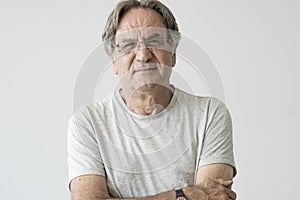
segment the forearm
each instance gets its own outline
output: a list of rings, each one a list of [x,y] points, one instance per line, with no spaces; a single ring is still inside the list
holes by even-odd
[[[175,193],[175,191],[170,191],[168,192],[163,193],[156,195],[147,197],[137,198],[124,198],[127,200],[174,200],[176,196]],[[105,199],[100,199],[103,200],[119,200],[121,199],[112,198],[109,198]]]
[[[106,179],[104,176],[96,175],[84,175],[76,178],[72,180],[70,184],[71,194],[72,200],[118,200],[118,198],[111,197],[107,188]],[[124,199],[131,200],[174,200],[176,195],[175,194],[175,190],[171,191],[170,191],[151,196],[149,196],[141,198],[126,198]]]
[[[174,200],[176,196],[175,191],[171,191],[167,192],[152,196],[139,198],[125,198],[123,199],[130,200]],[[121,198],[114,198],[106,196],[100,195],[101,194],[91,196],[90,194],[84,193],[86,194],[80,193],[82,194],[78,195],[73,194],[72,196],[72,200],[121,200]]]

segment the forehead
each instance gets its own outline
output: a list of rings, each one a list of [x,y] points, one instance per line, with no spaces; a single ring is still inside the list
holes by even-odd
[[[166,37],[168,33],[168,29],[164,28],[152,27],[147,27],[145,28],[139,28],[127,30],[120,31],[116,33],[115,37],[115,41],[118,42],[129,40],[141,39],[141,38],[145,39],[160,38],[166,38]]]
[[[166,28],[161,15],[157,12],[151,9],[137,8],[133,8],[135,9],[132,9],[126,13],[124,15],[120,20],[116,33],[130,30],[143,28],[152,27]]]

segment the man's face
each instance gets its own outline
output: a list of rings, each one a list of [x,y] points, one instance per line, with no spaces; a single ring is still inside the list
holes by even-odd
[[[167,30],[163,22],[161,15],[155,11],[150,9],[140,9],[133,9],[126,13],[121,19],[118,27],[116,31],[115,42],[117,46],[116,47],[114,53],[115,58],[113,62],[115,72],[119,77],[124,87],[128,87],[131,89],[152,89],[156,84],[168,86],[171,69],[175,64],[175,57],[174,48],[171,50],[168,40]]]

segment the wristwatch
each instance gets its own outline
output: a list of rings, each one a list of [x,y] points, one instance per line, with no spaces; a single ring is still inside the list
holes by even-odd
[[[183,189],[177,189],[179,190],[175,190],[176,194],[176,199],[174,200],[187,200],[187,199],[184,194],[182,190]]]

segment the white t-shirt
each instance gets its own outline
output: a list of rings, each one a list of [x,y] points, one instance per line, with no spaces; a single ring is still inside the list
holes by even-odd
[[[114,198],[144,197],[158,194],[168,191],[194,185],[197,171],[202,166],[214,163],[225,163],[231,165],[235,169],[232,138],[232,124],[230,115],[224,103],[213,97],[200,97],[185,93],[176,87],[173,96],[168,106],[162,111],[154,115],[139,115],[129,110],[118,91],[104,100],[89,106],[83,106],[69,119],[68,130],[68,154],[69,182],[80,175],[95,174],[105,176],[109,193]]]

